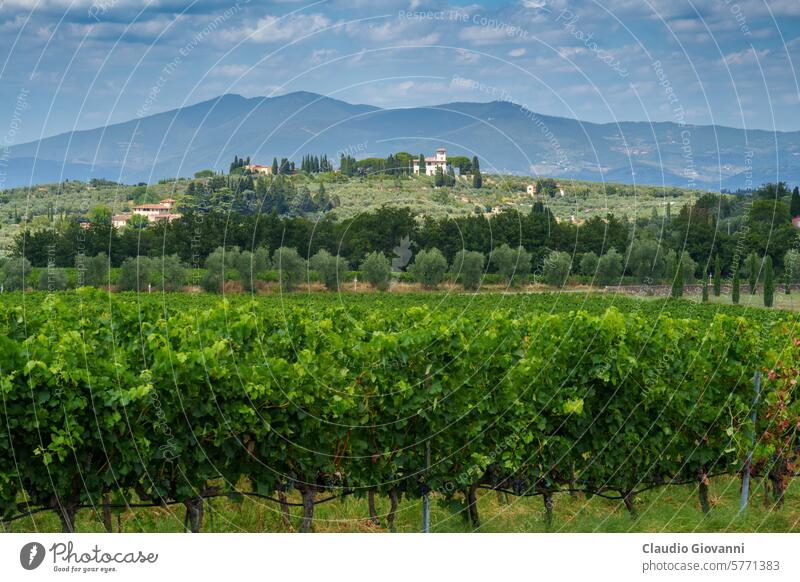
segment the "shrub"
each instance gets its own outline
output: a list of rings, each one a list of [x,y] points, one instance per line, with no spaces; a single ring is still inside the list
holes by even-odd
[[[463,287],[468,290],[474,290],[479,287],[482,277],[485,264],[485,258],[482,253],[475,251],[468,251],[462,250],[455,254],[452,270],[454,276],[460,276]]]
[[[542,270],[542,274],[544,282],[551,286],[560,287],[564,286],[571,270],[571,257],[567,252],[552,251],[545,259]]]
[[[362,277],[374,287],[379,290],[384,291],[388,289],[391,275],[391,266],[389,260],[380,252],[376,251],[369,254],[361,264],[360,269],[362,273]]]
[[[440,251],[436,248],[420,251],[416,256],[413,263],[409,268],[409,272],[417,282],[427,289],[434,289],[441,283],[447,271],[448,265],[446,260]]]
[[[274,267],[278,270],[279,276],[279,280],[283,289],[289,291],[293,289],[305,278],[307,269],[306,262],[299,254],[296,249],[288,247],[281,247],[275,251],[273,259]]]

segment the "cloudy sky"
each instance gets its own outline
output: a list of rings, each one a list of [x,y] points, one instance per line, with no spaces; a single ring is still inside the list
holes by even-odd
[[[222,1],[124,0],[0,0],[0,99],[0,134],[6,134],[6,144],[19,143],[77,128],[92,128],[201,101],[227,92],[260,97],[304,90],[383,107],[404,107],[462,101],[512,100],[536,112],[600,122],[619,120],[666,121],[800,131],[800,95],[797,64],[800,60],[800,0],[526,0],[446,3],[421,0]]]

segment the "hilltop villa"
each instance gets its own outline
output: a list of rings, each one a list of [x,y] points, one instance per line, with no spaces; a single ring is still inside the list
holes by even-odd
[[[175,204],[175,200],[171,199],[165,199],[156,204],[144,204],[136,206],[131,213],[120,214],[112,216],[112,225],[117,228],[121,228],[125,226],[132,216],[136,214],[144,216],[152,223],[161,220],[165,220],[170,221],[181,218],[182,214],[173,213],[172,209]]]
[[[449,168],[449,165],[447,161],[446,149],[442,147],[437,149],[434,157],[425,157],[425,174],[429,176],[435,175],[437,168],[441,167],[443,173],[447,172]],[[419,162],[418,158],[413,158],[413,174],[420,174]]]
[[[272,173],[272,166],[267,166],[255,164],[246,165],[242,168],[249,171],[254,174],[271,175]]]

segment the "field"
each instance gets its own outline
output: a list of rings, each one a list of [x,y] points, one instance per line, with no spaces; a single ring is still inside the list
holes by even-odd
[[[6,531],[183,531],[419,531],[421,497],[431,492],[433,531],[796,531],[800,520],[795,472],[798,418],[794,381],[799,358],[795,316],[787,311],[587,293],[530,294],[466,293],[303,293],[263,295],[113,294],[84,288],[78,292],[5,294],[0,308],[0,384],[6,421],[0,429],[0,505]],[[737,516],[740,474],[750,453],[753,490],[746,516]],[[760,399],[753,403],[753,375],[762,373]],[[280,511],[280,500],[292,505],[287,523]]]

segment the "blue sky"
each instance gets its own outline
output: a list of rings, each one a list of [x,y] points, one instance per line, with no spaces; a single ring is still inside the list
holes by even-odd
[[[800,59],[800,0],[530,0],[438,3],[421,0],[331,0],[315,2],[237,0],[199,2],[110,0],[0,0],[0,95],[3,105],[0,130],[9,145],[78,128],[92,128],[201,101],[225,93],[259,96],[304,90],[383,107],[403,107],[461,101],[511,100],[537,112],[599,122],[621,120],[666,121],[800,131],[800,96],[797,63]]]

